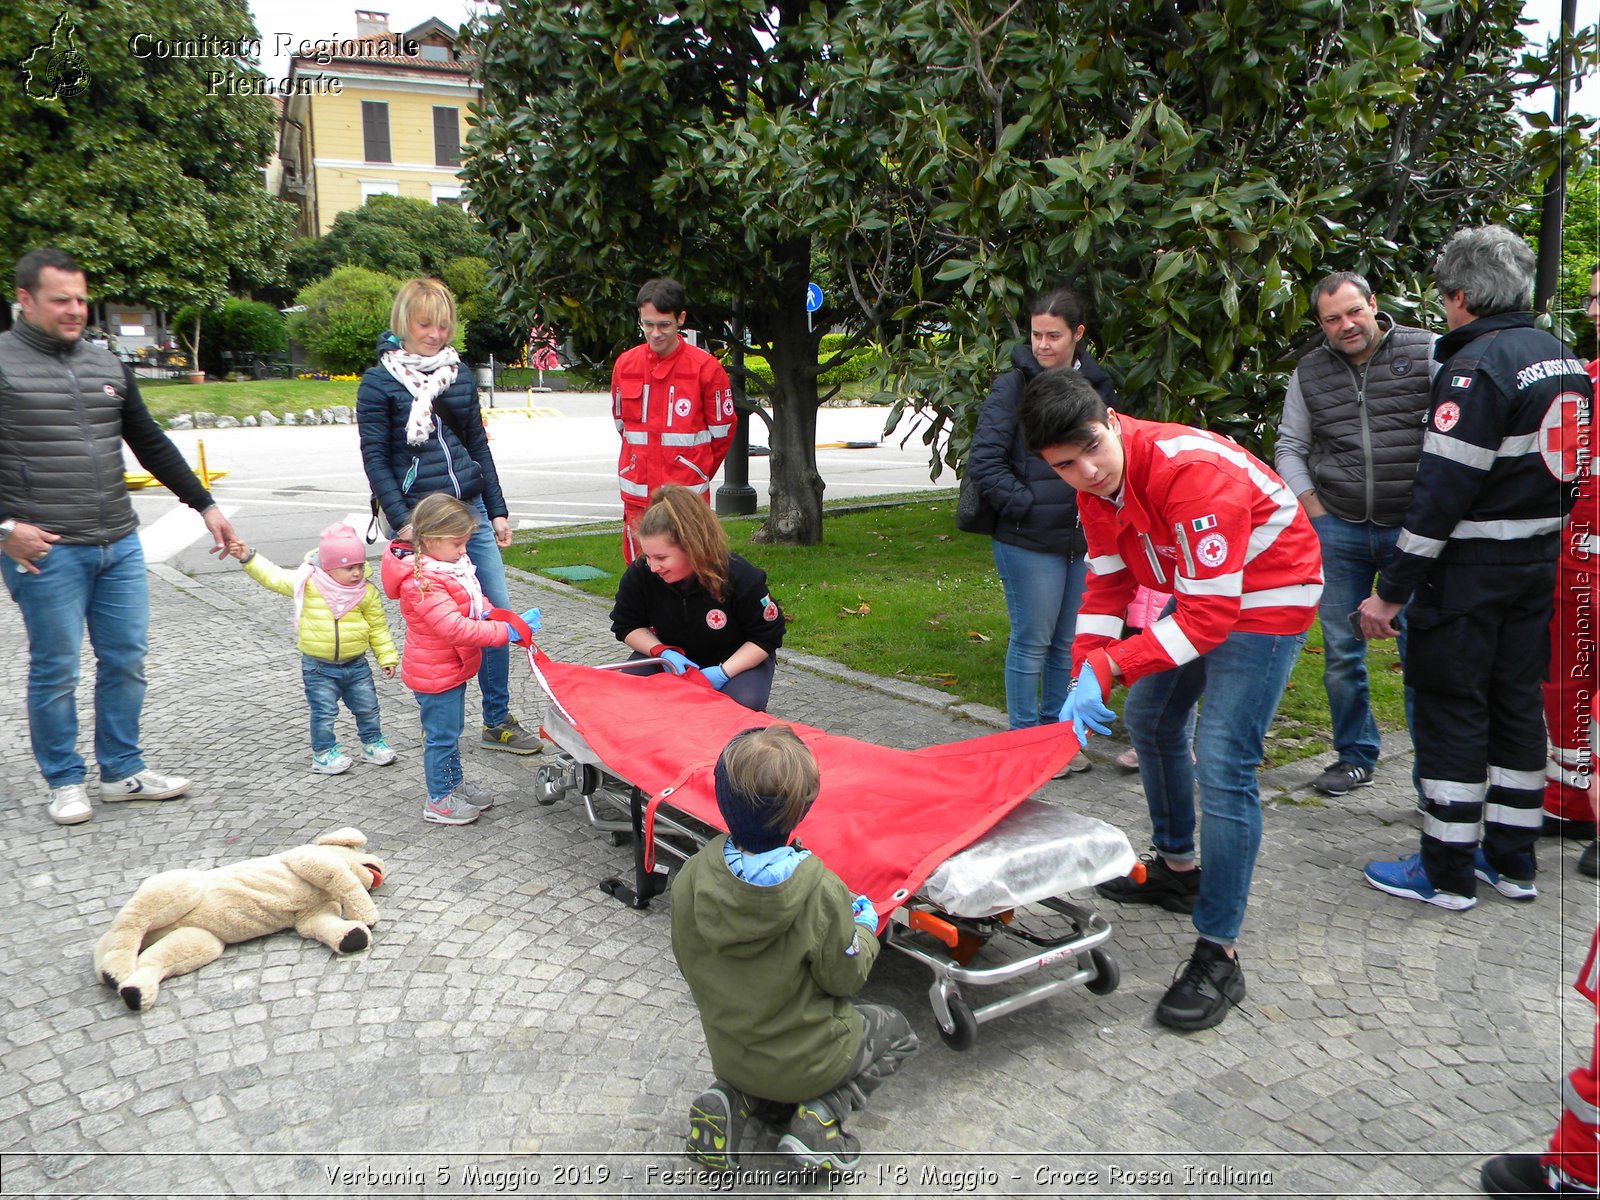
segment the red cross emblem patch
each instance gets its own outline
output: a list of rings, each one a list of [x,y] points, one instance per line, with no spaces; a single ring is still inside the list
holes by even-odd
[[[1572,482],[1587,465],[1589,456],[1590,418],[1588,397],[1576,392],[1564,392],[1556,397],[1547,410],[1541,422],[1538,445],[1547,470],[1561,482]]]
[[[725,612],[719,609],[712,609],[706,615],[706,623],[712,630],[721,630],[728,624],[728,618]]]

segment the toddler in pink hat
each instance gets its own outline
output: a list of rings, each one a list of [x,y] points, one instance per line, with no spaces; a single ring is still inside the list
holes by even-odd
[[[354,717],[365,763],[382,766],[393,762],[396,756],[382,736],[379,703],[366,653],[370,647],[387,679],[393,677],[399,660],[376,587],[368,581],[364,542],[353,527],[338,523],[323,530],[319,543],[291,573],[241,542],[230,542],[229,551],[257,583],[294,599],[293,628],[302,657],[302,676],[310,711],[313,773],[337,775],[350,769],[353,759],[335,739],[334,724],[341,699]]]

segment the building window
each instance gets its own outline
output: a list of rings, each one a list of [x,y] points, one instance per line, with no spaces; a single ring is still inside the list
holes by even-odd
[[[457,184],[435,184],[431,186],[432,201],[435,205],[465,208],[461,195],[461,187]]]
[[[390,181],[362,181],[360,186],[363,205],[375,195],[400,195],[398,182]]]
[[[460,166],[460,148],[458,111],[456,107],[434,106],[433,114],[436,165],[455,167]]]
[[[419,56],[424,61],[447,62],[452,58],[448,47],[429,43],[419,46]]]
[[[388,106],[385,102],[362,101],[362,111],[365,160],[371,162],[392,162],[390,140]]]

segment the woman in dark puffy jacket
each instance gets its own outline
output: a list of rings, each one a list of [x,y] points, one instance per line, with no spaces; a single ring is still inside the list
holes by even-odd
[[[456,326],[455,302],[448,288],[436,279],[414,279],[401,286],[391,313],[391,330],[378,339],[379,363],[364,373],[357,392],[357,418],[365,475],[384,516],[399,541],[410,541],[410,512],[424,496],[444,492],[468,504],[479,516],[480,523],[466,550],[484,595],[492,607],[511,608],[500,550],[511,543],[508,509],[500,487],[470,372],[463,367],[451,342]],[[537,753],[543,744],[509,712],[509,648],[501,646],[485,649],[477,678],[483,696],[482,746],[519,754]]]
[[[1013,370],[996,378],[981,409],[965,468],[996,518],[991,550],[1003,586],[1010,626],[1005,665],[1005,690],[1010,728],[1023,728],[1056,721],[1071,681],[1071,643],[1084,584],[1086,544],[1079,525],[1073,492],[1038,455],[1027,454],[1016,418],[1026,383],[1045,368],[1072,366],[1113,406],[1116,400],[1109,378],[1080,347],[1085,334],[1085,305],[1073,290],[1061,287],[1037,298],[1030,307],[1030,343],[1012,349]],[[1069,770],[1088,770],[1089,760],[1080,753],[1069,765]]]

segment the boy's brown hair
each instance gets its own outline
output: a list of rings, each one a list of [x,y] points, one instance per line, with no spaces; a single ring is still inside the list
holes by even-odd
[[[756,854],[785,845],[817,796],[821,778],[815,758],[789,725],[776,724],[744,731],[731,740],[718,760],[715,774],[718,807],[736,848]]]

